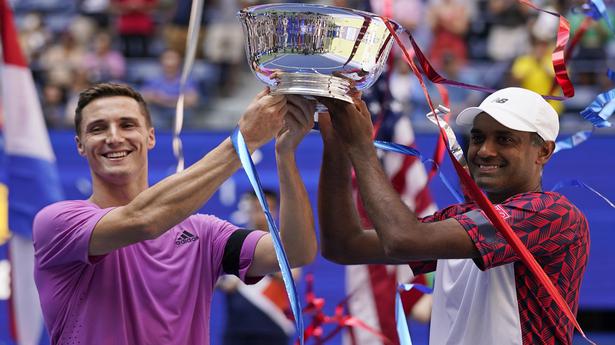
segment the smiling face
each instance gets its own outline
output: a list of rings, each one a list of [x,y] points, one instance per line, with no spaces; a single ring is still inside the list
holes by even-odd
[[[76,138],[79,154],[87,158],[90,168],[94,185],[101,182],[116,185],[123,185],[131,183],[137,183],[147,187],[147,151],[155,146],[154,129],[148,125],[137,101],[129,97],[123,96],[109,96],[95,99],[83,108],[79,134]]]
[[[482,113],[474,119],[468,151],[468,165],[472,176],[478,186],[486,192],[492,202],[501,202],[515,194],[541,190],[541,181],[542,167],[548,160],[553,152],[554,142],[541,142],[534,133],[513,130],[503,126],[489,115]]]

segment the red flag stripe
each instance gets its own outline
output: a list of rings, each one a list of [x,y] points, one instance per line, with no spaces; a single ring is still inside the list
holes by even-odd
[[[4,63],[24,67],[28,67],[26,60],[23,54],[19,43],[17,39],[18,35],[16,31],[12,11],[6,0],[0,0],[0,35],[2,43],[2,54]]]
[[[394,317],[395,313],[395,289],[390,288],[397,286],[396,275],[391,276],[388,272],[386,265],[369,265],[368,268],[370,279],[370,284],[372,288],[380,328],[380,332],[388,337],[392,344],[399,345],[399,339],[396,328],[396,321]]]

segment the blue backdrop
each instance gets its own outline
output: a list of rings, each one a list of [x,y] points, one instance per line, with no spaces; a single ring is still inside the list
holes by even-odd
[[[615,243],[615,211],[606,202],[584,189],[578,188],[565,188],[560,192],[568,197],[585,213],[590,223],[591,239],[591,250],[589,264],[581,290],[580,309],[615,309],[615,275],[615,255],[610,247]],[[615,146],[615,136],[594,136],[592,139],[573,150],[563,151],[554,156],[545,171],[543,178],[544,189],[549,190],[560,181],[568,179],[579,179],[615,200],[615,185],[611,174],[615,171],[615,162],[609,154]],[[72,199],[88,198],[90,192],[89,173],[85,160],[76,153],[73,132],[51,132],[50,137],[56,154],[63,187],[67,198]],[[326,312],[332,313],[334,305],[344,297],[343,267],[329,262],[319,257],[313,264],[305,268],[304,272],[313,272],[315,276],[315,293],[327,300]],[[316,196],[320,165],[322,144],[318,133],[311,133],[298,148],[297,162],[308,190],[316,216]],[[225,219],[231,219],[236,207],[236,196],[251,189],[243,171],[239,171],[201,210]],[[157,144],[150,154],[150,182],[154,183],[174,172],[175,162],[172,152],[170,133],[157,133]],[[183,137],[187,165],[193,163],[227,137],[229,133],[184,132]],[[269,144],[261,150],[262,155],[257,167],[262,182],[265,187],[277,187],[277,179],[273,145]],[[220,296],[216,296],[212,310],[212,344],[219,344],[218,339],[223,320]],[[454,199],[438,179],[434,179],[430,186],[432,194],[440,208],[453,203]],[[431,156],[437,137],[433,134],[418,134],[416,140],[418,148],[427,156]],[[447,157],[442,168],[448,179],[456,183],[456,176],[449,161]],[[413,336],[416,344],[425,344],[426,329],[418,327]],[[298,288],[302,294],[304,287],[301,281]]]

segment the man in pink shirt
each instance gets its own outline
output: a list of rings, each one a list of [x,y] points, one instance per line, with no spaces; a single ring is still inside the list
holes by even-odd
[[[212,195],[241,165],[229,138],[186,170],[168,177],[153,186],[148,186],[147,152],[155,146],[155,137],[147,107],[140,94],[125,85],[99,84],[81,93],[75,117],[77,149],[88,161],[92,178],[93,192],[89,199],[65,201],[53,204],[40,211],[34,220],[35,276],[45,320],[53,344],[209,344],[209,321],[212,292],[217,278],[223,274],[234,274],[246,282],[255,282],[278,267],[270,235],[264,231],[240,229],[211,215],[194,214]],[[316,253],[313,217],[306,191],[295,164],[295,148],[312,126],[314,105],[299,96],[274,96],[265,91],[257,95],[239,121],[239,127],[251,152],[275,136],[281,199],[280,220],[281,236],[292,266],[300,266],[312,261]]]

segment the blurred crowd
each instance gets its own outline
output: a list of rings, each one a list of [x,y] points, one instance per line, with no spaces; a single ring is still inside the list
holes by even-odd
[[[67,128],[72,126],[72,118],[78,93],[90,84],[103,81],[117,81],[129,84],[141,91],[150,105],[155,125],[160,128],[171,128],[177,98],[192,0],[13,0],[12,3],[20,33],[21,42],[40,92],[48,128]],[[558,27],[557,17],[536,11],[513,0],[391,0],[393,18],[410,31],[437,70],[447,78],[497,88],[514,85],[522,86],[544,94],[561,92],[552,86],[554,75],[551,58]],[[280,2],[273,1],[205,0],[195,66],[185,89],[186,127],[198,128],[207,112],[208,105],[217,98],[233,96],[237,90],[239,74],[249,73],[244,53],[242,29],[235,15],[239,9],[253,4]],[[560,114],[575,115],[590,103],[598,93],[612,87],[606,75],[607,61],[615,59],[615,39],[605,22],[591,22],[567,65],[578,94],[572,100],[552,103]],[[402,59],[397,59],[391,79],[391,89],[400,109],[418,119],[428,111],[416,79]],[[570,21],[572,33],[581,25],[586,16],[569,0],[534,0],[539,7],[563,14]],[[382,0],[333,0],[329,1],[293,1],[327,4],[368,10],[381,14],[385,11]],[[478,103],[482,95],[465,89],[449,88],[452,111]]]
[[[159,128],[171,128],[178,96],[192,2],[187,0],[97,0],[64,1],[58,0],[16,0],[13,5],[22,46],[28,60],[41,96],[44,114],[49,128],[68,128],[72,126],[74,111],[79,92],[93,83],[108,81],[126,83],[141,91],[149,105],[155,125]],[[208,1],[204,5],[204,12],[200,25],[196,63],[184,88],[186,125],[190,127],[198,124],[198,118],[212,98],[232,96],[238,73],[244,61],[242,30],[235,16],[237,11],[252,2],[236,1]]]

